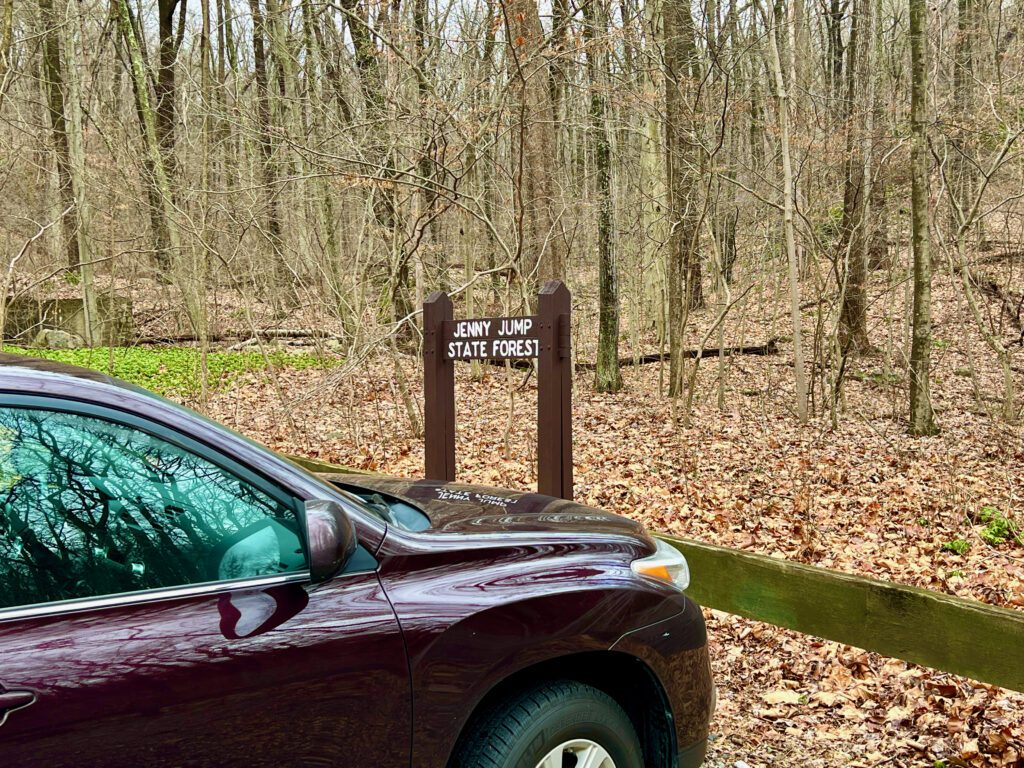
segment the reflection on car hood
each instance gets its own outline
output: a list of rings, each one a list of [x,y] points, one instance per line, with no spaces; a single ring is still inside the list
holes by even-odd
[[[428,480],[409,480],[380,476],[341,474],[321,474],[322,478],[339,486],[366,490],[400,498],[422,509],[431,520],[430,533],[568,532],[613,535],[650,540],[641,524],[626,518],[574,502],[533,493]]]

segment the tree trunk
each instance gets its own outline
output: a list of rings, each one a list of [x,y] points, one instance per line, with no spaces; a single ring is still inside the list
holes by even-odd
[[[297,105],[297,77],[294,64],[301,56],[288,48],[287,19],[291,4],[290,0],[265,0],[264,22],[270,45],[270,58],[277,81],[278,119],[275,129],[281,138],[275,145],[275,175],[277,179],[291,179],[297,175],[301,178],[313,175],[300,156],[296,163],[289,146],[302,138],[302,121]],[[299,303],[299,288],[301,281],[301,260],[291,264],[287,255],[296,250],[287,246],[286,239],[294,241],[298,203],[291,191],[296,184],[280,184],[273,191],[276,203],[274,210],[278,219],[278,247],[274,252],[279,255],[274,264],[275,292],[285,306],[294,307]]]
[[[189,312],[199,345],[200,361],[200,397],[203,404],[207,403],[209,373],[208,369],[209,331],[207,308],[207,297],[208,259],[206,249],[209,238],[211,208],[210,195],[212,156],[214,130],[212,117],[215,98],[213,87],[213,78],[210,0],[200,0],[201,9],[200,64],[200,82],[202,102],[204,108],[201,129],[201,145],[202,149],[200,185],[203,193],[200,238],[200,243],[193,249],[194,256],[190,276],[190,289],[185,294],[187,304],[192,304]]]
[[[0,0],[0,108],[2,108],[4,100],[9,84],[8,77],[13,68],[11,59],[13,42],[13,20],[14,0]]]
[[[839,334],[840,348],[842,356],[867,351],[870,347],[867,329],[867,292],[872,140],[869,121],[873,113],[870,83],[873,76],[870,52],[874,50],[871,0],[854,0],[852,25],[848,48],[846,101],[845,105],[846,135],[846,151],[843,216],[837,259],[843,284]]]
[[[382,111],[385,97],[379,63],[379,58],[369,25],[368,9],[354,0],[342,0],[341,7],[345,10],[348,21],[348,28],[353,42],[356,68],[359,74],[362,93],[369,108],[376,111]]]
[[[518,228],[519,269],[527,285],[535,287],[547,280],[566,280],[566,245],[561,223],[561,201],[555,176],[558,157],[549,71],[543,52],[545,37],[536,2],[529,0],[510,0],[508,7],[509,78],[512,93],[513,125],[513,176],[515,191],[515,212]]]
[[[911,56],[911,120],[912,246],[914,266],[912,325],[912,342],[910,360],[910,433],[914,435],[928,435],[937,432],[930,399],[931,300],[931,284],[932,268],[930,250],[929,217],[929,181],[927,131],[928,111],[927,100],[927,68],[928,64],[927,37],[927,0],[909,0]]]
[[[178,231],[174,216],[170,180],[158,140],[155,117],[150,98],[148,82],[148,72],[129,6],[128,0],[117,0],[118,23],[127,51],[136,103],[136,108],[143,134],[145,166],[146,171],[144,181],[153,219],[158,256],[161,252],[168,261],[178,255],[180,245]]]
[[[595,389],[600,392],[618,392],[622,386],[618,355],[619,317],[619,297],[616,247],[614,229],[614,209],[611,184],[611,133],[608,123],[608,108],[605,93],[609,85],[606,54],[604,50],[607,32],[607,9],[596,0],[584,7],[585,35],[587,46],[587,61],[591,92],[590,105],[590,125],[594,148],[598,213],[599,306],[599,332],[595,380]]]
[[[438,137],[428,110],[431,96],[427,73],[429,49],[428,8],[427,0],[414,0],[413,13],[416,91],[417,101],[413,111],[420,114],[420,152],[417,164],[422,188],[420,195],[421,208],[419,218],[422,236],[417,238],[415,247],[434,254],[437,261],[437,280],[432,282],[432,289],[447,290],[448,284],[446,248],[436,246],[437,234],[434,221],[439,216],[437,190],[435,184],[439,170],[435,161],[436,143],[444,139]]]
[[[172,176],[176,160],[175,156],[177,103],[176,82],[176,61],[181,39],[179,31],[175,29],[174,16],[180,0],[158,0],[158,24],[159,46],[157,74],[154,86],[155,104],[155,122],[158,141],[164,157],[165,167]],[[183,34],[185,14],[184,0],[182,1],[178,27]]]
[[[828,41],[826,66],[833,105],[840,105],[842,100],[844,54],[843,30],[846,4],[843,0],[830,0],[825,20]]]
[[[715,219],[715,237],[719,245],[721,262],[720,267],[724,281],[730,286],[733,281],[733,273],[738,254],[736,238],[739,210],[738,205],[731,190],[729,190],[728,199],[720,204]]]
[[[951,227],[955,232],[969,214],[978,184],[978,174],[974,161],[973,131],[970,122],[974,119],[975,101],[974,42],[978,34],[979,19],[978,0],[957,0],[957,31],[953,54],[953,100],[955,114],[950,162],[951,187],[953,207],[951,218]],[[974,233],[980,238],[977,225]]]
[[[122,40],[125,46],[130,71],[135,110],[142,141],[145,148],[142,158],[143,170],[142,179],[153,240],[154,257],[158,268],[157,276],[160,281],[169,282],[172,272],[172,235],[169,229],[172,225],[168,215],[171,201],[162,199],[164,187],[170,195],[170,180],[160,147],[149,89],[149,76],[137,23],[128,4],[122,0],[116,0],[115,11]]]
[[[871,212],[870,221],[870,237],[868,245],[868,261],[870,270],[886,270],[892,266],[892,260],[890,254],[889,229],[886,188],[884,172],[880,167],[876,172],[876,177],[871,185],[869,204]]]
[[[800,300],[799,269],[794,222],[794,215],[792,155],[790,146],[789,105],[790,98],[783,72],[776,32],[780,20],[774,13],[771,18],[770,31],[767,37],[777,98],[783,172],[783,225],[787,259],[790,300],[790,310],[794,349],[794,368],[797,414],[801,423],[806,423],[808,419],[807,387],[802,336],[802,324]],[[766,25],[768,22],[768,13],[766,12]]]
[[[85,323],[85,341],[88,346],[94,346],[102,341],[97,335],[98,314],[94,286],[91,241],[91,219],[89,202],[86,196],[86,161],[80,76],[82,65],[78,0],[67,0],[64,21],[59,27],[64,55],[63,80],[67,88],[65,103],[67,118],[70,180],[74,202],[74,210],[71,218],[75,225],[77,247],[76,262],[80,273]]]
[[[398,174],[393,161],[391,143],[383,131],[387,126],[388,104],[385,98],[385,77],[380,65],[381,56],[375,45],[367,6],[354,0],[342,1],[353,43],[355,64],[366,112],[363,119],[369,124],[368,139],[368,154],[371,162],[377,165],[382,178],[391,182]],[[409,253],[405,246],[405,236],[399,236],[399,210],[396,200],[397,195],[393,183],[375,191],[373,199],[373,215],[382,237],[386,240],[389,257],[388,296],[390,303],[388,314],[395,319],[407,318],[415,309],[409,291]],[[402,334],[411,339],[414,333],[411,324],[404,324]]]
[[[685,0],[668,0],[664,6],[664,43],[666,103],[666,158],[670,232],[668,251],[668,281],[670,371],[669,395],[679,397],[684,390],[684,333],[689,310],[702,304],[699,246],[701,169],[703,149],[700,142],[695,104],[688,103],[688,98],[697,99],[693,86],[699,65],[690,6]]]
[[[70,212],[74,210],[75,200],[71,177],[69,141],[66,118],[66,86],[64,80],[63,58],[61,48],[61,26],[64,22],[57,18],[52,0],[39,0],[40,19],[42,26],[42,60],[47,102],[57,175],[57,190],[60,210],[69,212],[62,217],[60,229],[66,262],[69,267],[77,267],[79,259],[78,229]]]
[[[280,278],[285,269],[284,264],[285,260],[277,183],[277,161],[275,157],[276,146],[274,141],[268,68],[267,44],[268,24],[259,0],[248,0],[253,21],[253,57],[257,104],[256,115],[259,148],[261,159],[261,179],[266,209],[266,236],[271,248],[275,272]]]

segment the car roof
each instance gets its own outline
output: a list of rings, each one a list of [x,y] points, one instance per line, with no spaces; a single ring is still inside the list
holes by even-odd
[[[122,397],[129,392],[135,395],[145,395],[151,398],[156,397],[147,390],[136,385],[94,370],[50,360],[22,355],[0,352],[0,391],[16,392],[27,394],[40,393],[90,395],[101,401],[108,399],[104,394]]]

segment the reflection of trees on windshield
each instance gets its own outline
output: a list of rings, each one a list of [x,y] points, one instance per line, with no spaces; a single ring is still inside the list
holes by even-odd
[[[231,576],[251,576],[303,567],[294,514],[266,495],[213,464],[151,435],[105,421],[73,414],[14,408],[0,408],[0,606],[20,605],[210,581],[225,576],[221,559],[228,551],[233,558]]]

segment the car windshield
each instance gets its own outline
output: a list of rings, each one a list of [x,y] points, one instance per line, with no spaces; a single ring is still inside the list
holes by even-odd
[[[387,521],[404,530],[411,531],[422,531],[430,527],[430,519],[424,512],[399,498],[360,488],[336,483],[331,484],[362,501],[367,507],[376,512]]]

